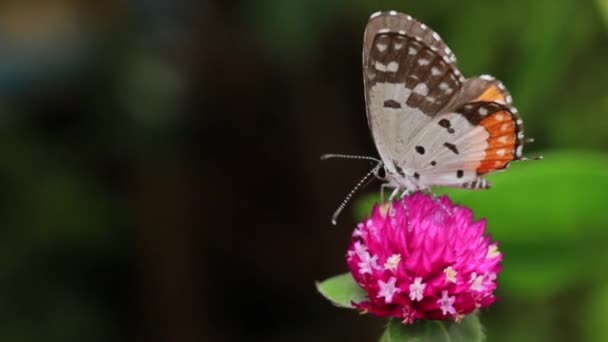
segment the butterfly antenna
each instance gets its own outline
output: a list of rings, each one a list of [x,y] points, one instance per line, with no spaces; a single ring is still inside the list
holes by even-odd
[[[334,159],[348,159],[365,160],[374,161],[379,163],[382,161],[378,159],[373,157],[365,156],[354,155],[338,154],[322,154],[320,158],[321,160]]]
[[[518,160],[524,161],[537,160],[542,160],[545,158],[541,155],[537,155],[539,156],[535,156],[531,158],[529,158],[523,157]]]
[[[523,157],[518,160],[524,161],[537,160],[542,160],[544,157],[541,155],[540,155],[530,158]],[[536,140],[533,138],[525,138],[524,140],[524,144],[527,144],[532,143]]]
[[[366,181],[373,175],[374,175],[383,164],[380,163],[366,174],[353,188],[348,194],[343,201],[336,210],[332,216],[331,221],[333,225],[337,225],[337,219],[340,214],[346,206],[353,196],[364,184],[367,185]]]

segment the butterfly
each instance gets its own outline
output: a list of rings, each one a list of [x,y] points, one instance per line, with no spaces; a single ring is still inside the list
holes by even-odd
[[[455,55],[437,33],[425,25],[406,14],[391,11],[372,14],[365,30],[363,46],[363,74],[368,124],[380,158],[376,167],[351,192],[335,214],[334,219],[358,187],[372,174],[385,181],[381,188],[393,188],[391,199],[400,192],[404,194],[437,186],[473,189],[487,189],[491,186],[483,176],[491,172],[507,168],[512,161],[522,159],[522,150],[525,140],[522,120],[512,102],[512,97],[502,83],[493,77],[486,75],[465,79],[457,67]],[[374,158],[340,155],[326,155],[322,158],[340,157],[378,160]]]

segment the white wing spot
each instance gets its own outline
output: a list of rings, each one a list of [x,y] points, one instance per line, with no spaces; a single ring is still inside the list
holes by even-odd
[[[520,131],[517,136],[519,140],[520,139],[523,139],[524,137],[524,133]]]
[[[428,94],[428,85],[427,87],[426,83],[418,83],[413,90],[413,92],[420,95],[425,96]]]
[[[438,41],[442,40],[441,39],[441,37],[435,32],[433,32],[433,38]]]
[[[502,144],[506,143],[508,139],[508,137],[506,136],[501,136],[497,141]]]
[[[485,116],[489,113],[488,112],[487,108],[483,107],[480,107],[478,110],[478,111],[481,116]]]
[[[380,29],[378,32],[378,34],[388,33],[392,31],[388,28],[382,28],[384,29]]]
[[[520,119],[517,119],[516,122],[517,125],[522,125],[523,123],[524,122]]]
[[[381,15],[381,13],[383,12],[379,11],[374,13],[370,16],[370,19],[374,18]]]
[[[418,60],[418,64],[422,66],[428,65],[431,62],[427,59],[421,58]]]
[[[387,47],[387,46],[388,45],[379,43],[377,44],[376,45],[376,46],[378,50],[378,51],[382,52],[386,51]]]
[[[485,74],[480,76],[481,79],[489,81],[493,81],[495,78],[492,76]]]
[[[439,69],[435,67],[432,67],[431,70],[432,75],[435,76],[439,75],[441,73]]]
[[[406,31],[404,30],[400,30],[397,32],[401,35],[406,35]]]
[[[432,103],[434,103],[436,100],[434,97],[428,96],[427,95],[426,100]]]
[[[391,62],[387,64],[386,69],[388,72],[397,72],[397,71],[399,68],[399,63],[394,61]]]
[[[427,30],[428,28],[425,24],[421,23],[420,28],[423,30]]]
[[[506,98],[506,102],[510,104],[511,102],[512,104],[512,96],[510,95],[509,94]]]
[[[401,43],[395,43],[394,48],[396,50],[400,50],[403,46],[403,44]]]
[[[389,14],[395,16],[393,15],[397,15],[397,12],[395,11],[390,11]]]
[[[521,157],[522,153],[523,145],[519,145],[516,150],[516,155],[517,157]]]
[[[502,121],[504,118],[505,117],[501,114],[497,114],[495,117],[496,121]]]
[[[417,54],[418,50],[412,47],[409,47],[408,52],[410,55],[414,55]]]
[[[504,156],[505,152],[505,150],[504,149],[500,149],[496,151],[496,154],[499,156]]]
[[[409,15],[406,16],[407,20],[412,20],[412,17]]]
[[[387,66],[377,61],[376,60],[374,67],[375,65],[375,69],[379,71],[383,71],[383,72],[387,71]]]
[[[444,91],[450,88],[448,84],[444,82],[441,82],[439,85],[439,89],[444,90]]]

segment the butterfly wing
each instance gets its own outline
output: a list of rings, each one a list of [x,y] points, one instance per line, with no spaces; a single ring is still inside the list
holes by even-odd
[[[464,79],[454,64],[455,58],[447,46],[436,33],[423,24],[404,14],[393,12],[383,12],[372,15],[365,31],[363,54],[363,70],[366,98],[368,123],[378,151],[382,159],[389,168],[395,165],[387,161],[403,160],[405,148],[413,137],[431,121],[436,114],[453,103],[460,92]]]
[[[455,102],[451,106],[453,109],[458,108],[469,102],[481,101],[490,102],[496,102],[512,106],[512,97],[504,85],[500,81],[489,75],[483,75],[481,76],[468,79],[464,82],[459,95]]]
[[[490,172],[506,168],[510,162],[521,157],[523,141],[523,128],[522,123],[518,116],[512,112],[508,105],[495,102],[476,101],[467,103],[455,110],[438,115],[416,135],[406,149],[407,155],[401,163],[407,163],[417,171],[416,176],[419,182],[424,187],[439,185],[456,187],[477,188],[488,188],[489,184],[480,176]]]

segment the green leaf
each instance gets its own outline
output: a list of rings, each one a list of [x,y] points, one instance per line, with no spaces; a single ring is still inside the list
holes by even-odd
[[[359,302],[367,300],[367,295],[353,279],[350,273],[345,273],[316,283],[317,290],[327,299],[331,301],[335,306],[346,308],[353,308],[351,301]]]
[[[606,189],[608,189],[608,154],[581,151],[557,151],[546,153],[543,161],[515,163],[507,172],[492,174],[488,178],[493,185],[492,189],[485,191],[471,191],[459,189],[436,189],[435,194],[449,194],[452,201],[472,209],[478,218],[487,217],[487,233],[491,234],[493,239],[500,242],[500,249],[504,253],[503,270],[500,276],[500,291],[506,291],[510,296],[539,299],[546,298],[585,282],[592,282],[604,276],[599,272],[590,272],[580,265],[593,264],[594,260],[605,260],[608,256],[604,243],[608,238],[608,212],[605,208]],[[380,199],[377,193],[356,204],[359,217],[367,215],[372,205]]]
[[[485,340],[485,336],[483,332],[483,328],[476,313],[468,316],[459,323],[448,321],[419,321],[411,325],[405,326],[398,320],[394,319],[390,320],[383,334],[380,339],[380,342],[480,342]]]
[[[601,13],[602,17],[602,20],[603,18],[605,23],[608,27],[608,0],[596,0],[596,3],[600,13]]]
[[[583,305],[585,309],[581,311],[580,321],[582,326],[583,332],[581,340],[589,342],[599,342],[606,341],[606,336],[608,336],[608,327],[606,324],[606,318],[608,315],[608,284],[604,283],[595,288],[588,294],[584,300]]]

